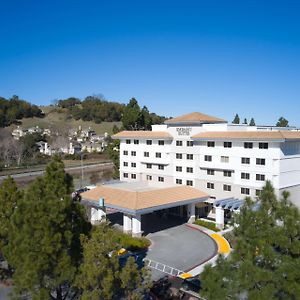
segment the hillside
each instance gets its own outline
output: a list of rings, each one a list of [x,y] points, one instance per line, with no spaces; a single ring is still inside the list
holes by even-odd
[[[102,122],[99,124],[94,123],[96,122],[90,121],[76,120],[71,117],[67,109],[59,108],[51,106],[43,106],[39,108],[45,113],[45,118],[39,118],[35,117],[31,118],[25,118],[20,121],[20,126],[25,129],[31,127],[38,126],[43,129],[46,128],[50,128],[54,127],[63,129],[77,128],[81,125],[83,129],[90,127],[98,134],[102,134],[106,132],[110,134],[112,133],[112,129],[114,125],[121,126],[121,122]],[[12,125],[8,128],[12,130],[18,126],[16,125]]]

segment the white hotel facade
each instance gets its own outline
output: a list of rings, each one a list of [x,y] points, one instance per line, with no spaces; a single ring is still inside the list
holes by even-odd
[[[112,137],[120,140],[120,181],[133,181],[146,182],[152,186],[161,187],[179,185],[188,185],[207,193],[213,199],[224,199],[232,197],[242,199],[248,196],[255,198],[260,192],[266,180],[270,180],[278,194],[285,189],[291,193],[291,200],[300,208],[300,132],[292,128],[279,128],[275,127],[228,124],[225,120],[200,113],[192,113],[165,121],[163,125],[152,125],[152,131],[122,131]]]

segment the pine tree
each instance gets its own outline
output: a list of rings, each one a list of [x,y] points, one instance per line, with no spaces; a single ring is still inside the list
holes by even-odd
[[[102,223],[93,229],[90,240],[86,237],[82,239],[83,247],[83,262],[76,280],[77,286],[81,292],[81,299],[85,300],[112,299],[119,299],[126,296],[126,299],[143,299],[143,294],[150,286],[150,281],[149,274],[145,268],[139,269],[133,257],[129,257],[124,267],[120,265],[116,250],[120,249],[121,245],[120,233],[106,223]]]
[[[251,126],[255,126],[256,125],[255,122],[254,118],[251,118],[249,125]]]
[[[283,117],[280,117],[277,123],[276,124],[277,127],[287,127],[289,126],[288,122],[289,124],[288,120]]]
[[[248,118],[244,118],[244,120],[243,124],[248,124],[247,119]]]
[[[207,266],[201,276],[203,287],[202,295],[209,299],[220,299],[221,294],[223,299],[229,298],[238,299],[244,298],[251,299],[300,299],[300,215],[299,210],[289,202],[287,193],[283,194],[282,199],[278,200],[275,195],[274,190],[270,182],[267,182],[261,194],[259,209],[254,209],[255,203],[249,198],[246,199],[246,203],[239,214],[235,217],[237,225],[234,230],[234,235],[236,239],[236,243],[233,251],[230,256],[226,259],[219,258],[215,267]]]
[[[236,114],[233,121],[231,122],[234,124],[240,124],[240,119],[238,114]]]
[[[88,234],[90,226],[86,219],[84,208],[77,202],[73,202],[71,195],[73,188],[72,178],[64,172],[64,166],[62,162],[59,158],[54,158],[52,162],[47,166],[44,177],[38,178],[29,187],[26,191],[23,199],[20,200],[11,220],[12,225],[12,229],[9,235],[9,243],[5,252],[9,262],[15,270],[13,277],[15,290],[15,295],[29,294],[34,299],[63,299],[67,293],[74,293],[75,291],[72,286],[78,267],[81,261],[82,253],[80,238],[80,234]]]
[[[0,187],[0,255],[5,263],[5,257],[4,253],[7,246],[9,242],[9,234],[12,230],[11,223],[11,218],[13,214],[17,207],[18,203],[22,197],[22,193],[19,191],[15,182],[11,177],[9,177],[3,181]],[[7,267],[0,268],[0,280],[6,279],[12,276],[12,269],[8,264]]]

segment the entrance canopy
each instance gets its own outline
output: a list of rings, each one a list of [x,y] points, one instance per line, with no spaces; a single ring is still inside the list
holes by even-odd
[[[89,203],[93,206],[98,206],[100,197],[104,199],[104,206],[108,208],[112,208],[127,214],[136,215],[149,213],[155,211],[178,206],[203,202],[209,198],[209,195],[202,191],[189,186],[174,186],[161,188],[159,187],[152,187],[140,182],[130,183],[121,182],[114,184],[102,185],[81,194],[83,201]]]
[[[214,207],[217,207],[225,209],[232,211],[239,211],[242,206],[243,206],[245,201],[244,200],[240,200],[235,198],[228,198],[226,199],[218,200],[214,202]]]

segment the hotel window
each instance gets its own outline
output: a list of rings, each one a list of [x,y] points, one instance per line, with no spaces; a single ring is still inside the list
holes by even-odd
[[[193,145],[193,141],[187,141],[187,147],[192,147]]]
[[[231,177],[232,173],[232,171],[224,170],[223,172],[223,176],[226,177]]]
[[[193,186],[193,181],[191,180],[187,180],[186,183],[187,186]]]
[[[164,165],[158,165],[158,169],[160,170],[164,170]]]
[[[215,142],[211,141],[208,141],[207,143],[207,147],[215,147]]]
[[[229,161],[229,157],[227,156],[221,156],[221,162],[228,163]]]
[[[265,159],[261,158],[256,158],[256,165],[265,165]]]
[[[265,181],[265,175],[261,174],[256,174],[256,180],[259,181]]]
[[[131,140],[130,139],[126,139],[126,144],[130,144],[131,142]]]
[[[134,144],[138,145],[139,144],[139,140],[136,140],[135,138],[134,143]]]
[[[182,184],[182,179],[176,179],[176,184]]]
[[[187,167],[186,170],[187,173],[193,173],[193,168],[191,167]]]
[[[241,179],[245,179],[249,180],[250,178],[250,173],[246,173],[242,172],[241,175]]]
[[[255,191],[255,195],[258,197],[262,196],[261,195],[262,190],[256,189]]]
[[[224,142],[224,148],[232,148],[232,142]]]
[[[146,140],[146,144],[148,145],[152,145],[152,140]]]
[[[163,146],[164,144],[164,140],[159,140],[158,143],[158,145]]]
[[[126,178],[128,178],[128,173],[123,173],[123,177]]]
[[[176,146],[182,146],[183,144],[183,142],[182,141],[178,141],[177,139],[176,144]]]
[[[187,154],[187,160],[193,160],[193,154]]]
[[[249,195],[250,193],[250,189],[248,188],[243,188],[242,186],[241,190],[241,194]]]
[[[123,162],[123,166],[126,167],[128,166],[128,162]]]
[[[214,183],[208,182],[207,183],[207,188],[210,189],[214,189]]]
[[[164,182],[164,177],[158,177],[158,181],[160,182]]]
[[[131,174],[131,178],[134,179],[136,179],[136,174]]]
[[[146,178],[147,181],[151,181],[152,180],[152,176],[151,175],[147,175]]]
[[[182,154],[180,153],[176,153],[176,159],[182,159]]]
[[[176,171],[178,172],[182,172],[182,167],[180,166],[176,166]]]
[[[131,156],[136,156],[136,151],[131,151]]]
[[[123,153],[123,155],[128,155],[128,151],[126,150],[124,150]]]
[[[153,168],[152,167],[152,164],[146,164],[146,168],[149,169]]]
[[[223,190],[226,191],[231,191],[231,185],[224,184],[223,186]]]
[[[144,152],[144,157],[149,157],[149,152]]]
[[[249,142],[245,142],[244,144],[244,148],[247,149],[252,149],[253,147],[253,143]]]
[[[212,156],[210,155],[205,155],[204,158],[205,161],[212,161]]]
[[[136,167],[136,163],[131,163],[131,167],[135,168]]]
[[[156,153],[156,158],[161,158],[161,153],[157,152]]]
[[[268,149],[268,143],[259,143],[259,149]]]
[[[215,170],[211,169],[207,169],[207,175],[215,175]]]
[[[250,164],[250,158],[244,157],[241,158],[241,163],[244,164]]]

